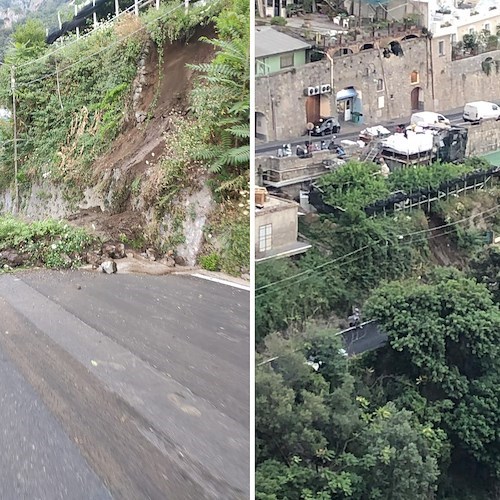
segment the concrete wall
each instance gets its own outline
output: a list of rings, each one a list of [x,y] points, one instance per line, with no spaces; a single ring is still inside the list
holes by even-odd
[[[335,116],[336,92],[351,86],[358,92],[352,108],[363,113],[363,123],[371,125],[387,121],[408,118],[412,112],[411,91],[417,87],[422,108],[431,111],[444,111],[463,106],[465,102],[477,100],[495,100],[500,98],[499,76],[494,65],[489,76],[483,72],[481,64],[488,56],[500,61],[500,50],[456,61],[451,61],[451,38],[447,36],[429,41],[425,37],[400,42],[405,56],[384,58],[381,49],[372,49],[349,55],[333,58],[333,64],[325,60],[268,76],[256,78],[255,110],[261,124],[258,138],[270,141],[286,139],[302,135],[306,130],[306,103],[305,88],[331,82],[331,69],[333,74],[334,93],[320,96],[323,116],[330,109]],[[445,41],[444,55],[438,55],[438,45],[441,40]],[[411,83],[410,75],[414,71],[418,72],[418,83]],[[379,90],[379,80],[383,80],[383,90]]]
[[[259,251],[259,231],[261,226],[268,224],[272,224],[272,251],[273,251],[297,241],[298,227],[298,208],[295,204],[283,202],[279,207],[274,210],[264,211],[256,214],[255,223],[255,254],[258,259],[263,257],[267,254]]]

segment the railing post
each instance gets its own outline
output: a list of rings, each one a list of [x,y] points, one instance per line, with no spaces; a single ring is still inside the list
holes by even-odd
[[[134,8],[135,12],[135,15],[138,16],[139,16],[139,5],[138,0],[135,0]]]
[[[96,12],[93,12],[93,21],[94,29],[96,29],[97,25],[97,16]],[[93,0],[92,4],[93,6],[94,8],[95,6],[95,0]]]
[[[156,10],[159,10],[160,6],[160,0],[155,0],[156,8]]]
[[[119,15],[120,10],[119,5],[119,4],[118,0],[115,0],[115,17],[118,17]]]
[[[189,0],[185,0],[185,12],[187,15],[189,8]]]
[[[78,13],[78,7],[75,3],[74,8],[75,17]],[[80,31],[78,25],[76,28],[76,33],[78,39],[80,35]]]

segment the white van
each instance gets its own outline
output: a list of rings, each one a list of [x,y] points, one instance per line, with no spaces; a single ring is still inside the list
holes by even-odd
[[[463,118],[465,121],[476,122],[481,122],[486,119],[491,119],[500,120],[500,108],[497,104],[489,102],[483,101],[478,101],[465,104],[463,114]]]
[[[413,113],[410,121],[411,125],[415,125],[424,127],[433,126],[450,127],[450,120],[443,115],[438,113],[427,111]]]

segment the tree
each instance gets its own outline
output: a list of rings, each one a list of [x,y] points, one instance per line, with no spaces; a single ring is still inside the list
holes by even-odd
[[[362,396],[357,396],[357,383],[348,370],[348,362],[339,352],[340,340],[326,329],[310,328],[302,335],[293,335],[286,340],[278,334],[267,336],[265,357],[270,361],[257,367],[256,378],[256,429],[257,445],[256,498],[264,500],[341,499],[347,498],[372,499],[404,499],[426,500],[436,488],[439,475],[439,462],[446,436],[429,424],[419,424],[411,412],[398,409],[393,403],[378,407]],[[319,367],[311,367],[306,360],[318,362]]]
[[[500,347],[500,314],[498,307],[494,306],[490,292],[482,285],[453,269],[442,269],[433,273],[427,282],[412,280],[386,284],[377,290],[369,300],[365,308],[365,313],[377,320],[388,335],[391,347],[408,361],[407,372],[412,377],[420,377],[423,385],[441,391],[448,396],[460,398],[468,391],[468,380],[485,374],[498,355]]]
[[[405,377],[434,410],[442,415],[434,419],[450,437],[453,446],[450,473],[452,478],[467,462],[469,469],[477,469],[476,478],[488,481],[480,486],[486,495],[490,484],[494,488],[500,477],[500,440],[498,435],[500,394],[500,365],[498,361],[500,334],[500,311],[487,288],[455,269],[438,269],[423,280],[413,280],[386,284],[374,292],[364,311],[378,321],[381,327],[388,335],[391,349],[386,352],[383,371]],[[410,401],[401,389],[398,403]],[[417,402],[418,396],[411,397],[412,404]]]
[[[32,19],[28,19],[25,23],[18,26],[15,30],[12,36],[12,49],[6,54],[6,62],[13,64],[25,60],[35,58],[44,51],[46,47],[45,36],[45,29],[43,24],[40,20]]]

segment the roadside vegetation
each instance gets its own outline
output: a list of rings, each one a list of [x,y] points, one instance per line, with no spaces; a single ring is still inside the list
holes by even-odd
[[[85,254],[92,246],[97,241],[83,229],[72,227],[66,223],[52,220],[46,220],[27,223],[8,216],[0,218],[0,272],[10,270],[16,267],[28,267],[37,266],[55,269],[74,268],[85,262]]]
[[[430,213],[406,210],[368,217],[362,208],[400,188],[408,192],[439,186],[488,165],[475,159],[463,165],[442,165],[408,170],[383,178],[372,165],[352,163],[322,179],[323,198],[331,205],[344,208],[336,214],[307,217],[299,229],[314,246],[302,257],[259,264],[256,268],[256,333],[257,341],[256,400],[257,496],[258,500],[301,499],[414,499],[493,500],[500,495],[498,416],[500,369],[498,352],[500,263],[498,247],[486,244],[488,233],[500,231],[500,190],[494,184],[488,189],[434,203]],[[354,305],[361,308],[363,320],[373,319],[388,336],[388,343],[378,350],[347,358],[337,332],[348,324],[346,320]]]
[[[154,245],[161,251],[169,251],[184,242],[182,231],[183,221],[190,216],[182,207],[182,197],[206,186],[210,186],[214,201],[209,222],[211,237],[204,250],[204,254],[217,253],[217,268],[238,275],[249,268],[249,87],[249,6],[240,0],[221,0],[205,6],[191,5],[188,14],[178,2],[162,3],[159,11],[151,9],[139,17],[125,16],[114,25],[102,28],[76,42],[70,38],[64,46],[45,46],[45,27],[40,21],[32,20],[17,27],[0,70],[0,104],[12,107],[11,75],[14,74],[18,132],[18,183],[21,195],[21,213],[33,184],[49,182],[62,192],[67,205],[76,209],[87,188],[96,188],[112,211],[120,210],[132,198],[142,198],[153,211],[153,222],[143,231],[144,245]],[[187,98],[189,109],[180,114],[172,109],[170,130],[166,131],[166,149],[148,180],[137,178],[110,195],[110,182],[104,178],[99,164],[102,157],[111,152],[114,142],[130,125],[132,110],[132,94],[140,60],[147,45],[152,43],[157,48],[159,76],[158,89],[150,108],[152,114],[158,101],[161,79],[166,77],[162,70],[164,46],[177,41],[192,42],[198,27],[214,25],[216,36],[203,42],[213,47],[214,57],[210,63],[193,66],[197,82]],[[12,189],[14,181],[13,123],[4,120],[0,125],[0,190]]]

